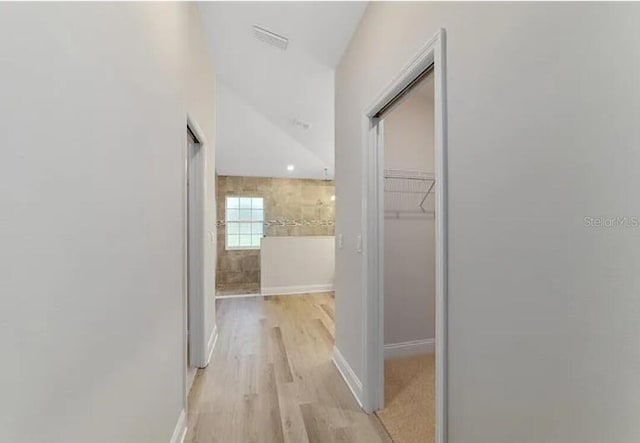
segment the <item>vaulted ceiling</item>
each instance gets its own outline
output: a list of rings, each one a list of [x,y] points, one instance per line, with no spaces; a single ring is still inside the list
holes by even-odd
[[[217,80],[217,103],[216,170],[223,175],[237,175],[312,178],[324,178],[326,167],[328,178],[334,177],[334,70],[354,31],[366,6],[366,2],[205,2],[200,4],[205,30],[215,65]],[[254,24],[290,39],[284,51],[255,38],[253,30]],[[295,165],[294,171],[287,171],[287,165]]]

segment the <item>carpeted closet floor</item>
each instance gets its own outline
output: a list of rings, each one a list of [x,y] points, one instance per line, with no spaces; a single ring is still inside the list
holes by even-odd
[[[381,421],[395,443],[433,443],[435,439],[435,354],[422,355],[395,359],[385,360],[385,408],[377,413]]]

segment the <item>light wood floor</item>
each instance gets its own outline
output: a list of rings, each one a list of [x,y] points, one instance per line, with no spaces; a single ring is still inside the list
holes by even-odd
[[[375,417],[364,413],[359,407],[331,361],[334,325],[334,301],[332,293],[309,295],[244,298],[220,300],[217,305],[219,337],[210,366],[198,372],[189,399],[187,443],[313,443],[354,442],[371,443],[391,441]]]

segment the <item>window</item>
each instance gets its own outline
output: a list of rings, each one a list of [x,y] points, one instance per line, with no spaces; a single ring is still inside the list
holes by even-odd
[[[263,198],[245,197],[226,197],[226,249],[259,249],[263,232],[264,215]]]

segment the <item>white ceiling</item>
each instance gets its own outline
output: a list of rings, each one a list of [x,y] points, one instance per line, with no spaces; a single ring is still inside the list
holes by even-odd
[[[312,178],[324,178],[324,167],[332,178],[334,171],[334,70],[355,29],[366,6],[365,2],[206,2],[199,4],[217,75],[217,105],[216,168],[220,175],[237,175]],[[253,24],[289,38],[288,50],[283,51],[256,39],[253,35]],[[308,130],[292,124],[294,120],[310,124]],[[295,165],[294,172],[287,172],[287,164]]]

